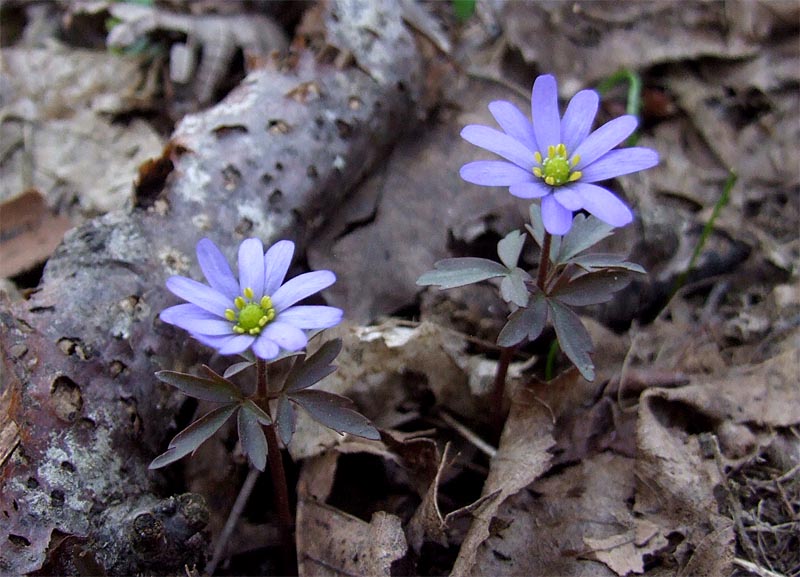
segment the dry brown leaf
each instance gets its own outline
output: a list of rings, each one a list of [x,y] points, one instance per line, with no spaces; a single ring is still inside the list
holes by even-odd
[[[29,190],[10,200],[0,203],[0,277],[11,277],[31,269],[47,260],[62,239],[64,234],[72,225],[68,218],[52,214],[40,193],[35,190]]]
[[[337,371],[322,381],[318,388],[353,398],[367,416],[379,427],[392,428],[415,416],[400,410],[400,406],[407,401],[411,386],[432,391],[438,403],[457,413],[473,417],[479,413],[478,402],[470,393],[467,381],[469,358],[464,352],[467,343],[455,334],[431,323],[422,323],[415,327],[405,326],[395,321],[389,321],[381,325],[362,327],[344,324],[326,333],[327,338],[343,338],[343,349],[336,361]],[[296,460],[318,454],[340,442],[343,437],[315,423],[302,411],[298,411],[297,430],[288,449]]]
[[[729,18],[724,5],[704,2],[683,2],[679,1],[622,3],[611,0],[569,3],[557,1],[531,3],[523,2],[504,2],[498,17],[509,43],[520,50],[526,61],[558,75],[565,93],[575,92],[587,82],[594,83],[624,68],[636,70],[670,62],[694,59],[710,54],[732,59],[755,55],[758,51],[758,46],[742,36],[728,34]]]
[[[298,481],[297,532],[298,567],[300,576],[333,575],[354,576],[391,575],[391,564],[403,557],[407,550],[406,538],[401,525],[401,521],[397,516],[381,511],[373,513],[370,524],[325,503],[332,489],[340,453],[337,449],[309,459],[304,464]]]
[[[490,537],[492,525],[498,510],[505,500],[531,483],[548,469],[552,456],[548,450],[555,444],[553,429],[558,415],[570,404],[562,401],[580,378],[576,370],[570,370],[548,384],[539,383],[532,386],[521,385],[514,393],[509,414],[500,441],[498,452],[492,460],[491,468],[481,495],[487,499],[473,513],[474,519],[460,550],[451,574],[455,576],[492,573],[479,570],[477,566],[479,552],[484,541]]]
[[[493,575],[525,575],[532,577],[593,575],[599,577],[611,577],[616,574],[604,564],[593,559],[593,549],[584,539],[605,539],[614,538],[624,542],[633,538],[625,534],[634,529],[627,502],[633,495],[634,482],[631,459],[603,452],[551,476],[538,480],[506,501],[496,514],[509,526],[490,537],[476,552],[475,565],[468,574]],[[635,567],[637,563],[635,557],[624,561],[626,565]]]
[[[393,515],[383,512],[374,513],[370,524],[326,505],[313,501],[300,501],[298,505],[297,521],[298,529],[298,566],[299,576],[331,576],[354,577],[391,576],[391,564],[405,555],[407,546],[400,519]]]

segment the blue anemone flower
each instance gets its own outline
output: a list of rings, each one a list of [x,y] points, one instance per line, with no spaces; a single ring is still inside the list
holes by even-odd
[[[571,227],[574,211],[583,209],[616,228],[632,222],[633,216],[629,208],[612,192],[593,183],[656,166],[659,159],[657,152],[645,147],[614,149],[636,129],[638,122],[635,116],[627,115],[615,118],[591,133],[599,102],[599,96],[594,90],[582,90],[571,99],[564,115],[560,118],[556,78],[551,75],[541,75],[534,81],[531,100],[532,122],[511,102],[497,101],[490,103],[489,110],[503,131],[480,125],[467,125],[460,134],[468,142],[501,156],[507,160],[484,160],[467,163],[461,168],[460,175],[467,182],[485,186],[508,186],[510,194],[525,199],[540,198],[543,224],[547,232],[556,235],[565,235]]]
[[[334,307],[317,305],[303,306],[295,303],[332,285],[337,280],[333,272],[324,270],[305,273],[284,282],[295,250],[294,242],[284,240],[276,243],[265,252],[262,242],[254,237],[241,242],[238,253],[239,280],[234,276],[226,259],[217,246],[210,239],[202,239],[197,246],[197,258],[209,285],[181,276],[173,276],[167,280],[166,286],[172,293],[189,302],[164,309],[160,315],[161,320],[186,330],[197,340],[225,355],[240,354],[251,348],[254,354],[264,360],[275,359],[282,350],[296,352],[307,346],[307,331],[332,327],[341,321],[344,311]]]

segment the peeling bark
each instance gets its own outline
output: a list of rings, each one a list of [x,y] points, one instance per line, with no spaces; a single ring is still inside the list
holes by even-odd
[[[181,499],[161,501],[155,496],[160,476],[147,471],[148,462],[163,449],[183,397],[156,381],[152,372],[165,368],[183,370],[209,354],[180,331],[157,320],[157,313],[176,300],[162,287],[167,276],[178,273],[201,278],[194,256],[195,243],[207,235],[231,258],[240,239],[254,235],[269,243],[288,236],[303,245],[354,185],[364,177],[414,118],[423,79],[421,57],[394,4],[355,0],[342,0],[321,5],[306,17],[317,33],[290,61],[252,74],[217,107],[182,120],[156,167],[166,169],[154,186],[140,187],[132,210],[105,215],[70,232],[49,262],[39,288],[26,302],[0,305],[3,388],[8,414],[19,430],[19,442],[3,454],[0,497],[0,573],[23,573],[53,566],[66,573],[166,573],[204,562],[207,536],[203,532],[203,504],[185,496],[195,510],[182,511]],[[139,554],[150,533],[160,535],[158,549]],[[154,176],[146,171],[139,183]]]

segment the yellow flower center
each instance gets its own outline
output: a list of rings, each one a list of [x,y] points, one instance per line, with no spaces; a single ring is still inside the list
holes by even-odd
[[[558,186],[579,180],[583,174],[579,171],[573,169],[580,162],[580,158],[577,154],[570,159],[565,145],[563,143],[556,146],[552,145],[548,147],[548,154],[545,159],[539,151],[535,152],[535,159],[538,165],[532,169],[533,174],[550,186]]]
[[[236,310],[232,309],[226,309],[225,314],[226,319],[235,324],[232,330],[236,333],[241,334],[258,335],[263,328],[275,318],[276,313],[269,296],[263,296],[259,302],[253,302],[254,292],[250,287],[244,289],[243,295],[235,298],[234,303]]]

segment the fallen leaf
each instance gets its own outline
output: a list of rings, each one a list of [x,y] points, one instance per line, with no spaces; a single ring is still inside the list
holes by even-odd
[[[49,210],[42,195],[37,190],[29,190],[14,198],[0,203],[0,277],[11,277],[30,270],[46,261],[61,241],[65,232],[73,226],[67,217],[55,215]]]
[[[298,568],[300,577],[309,576],[391,576],[392,563],[402,558],[408,549],[400,518],[384,512],[375,513],[369,524],[326,505],[313,501],[302,501],[298,504],[297,523],[302,530],[298,530]]]

